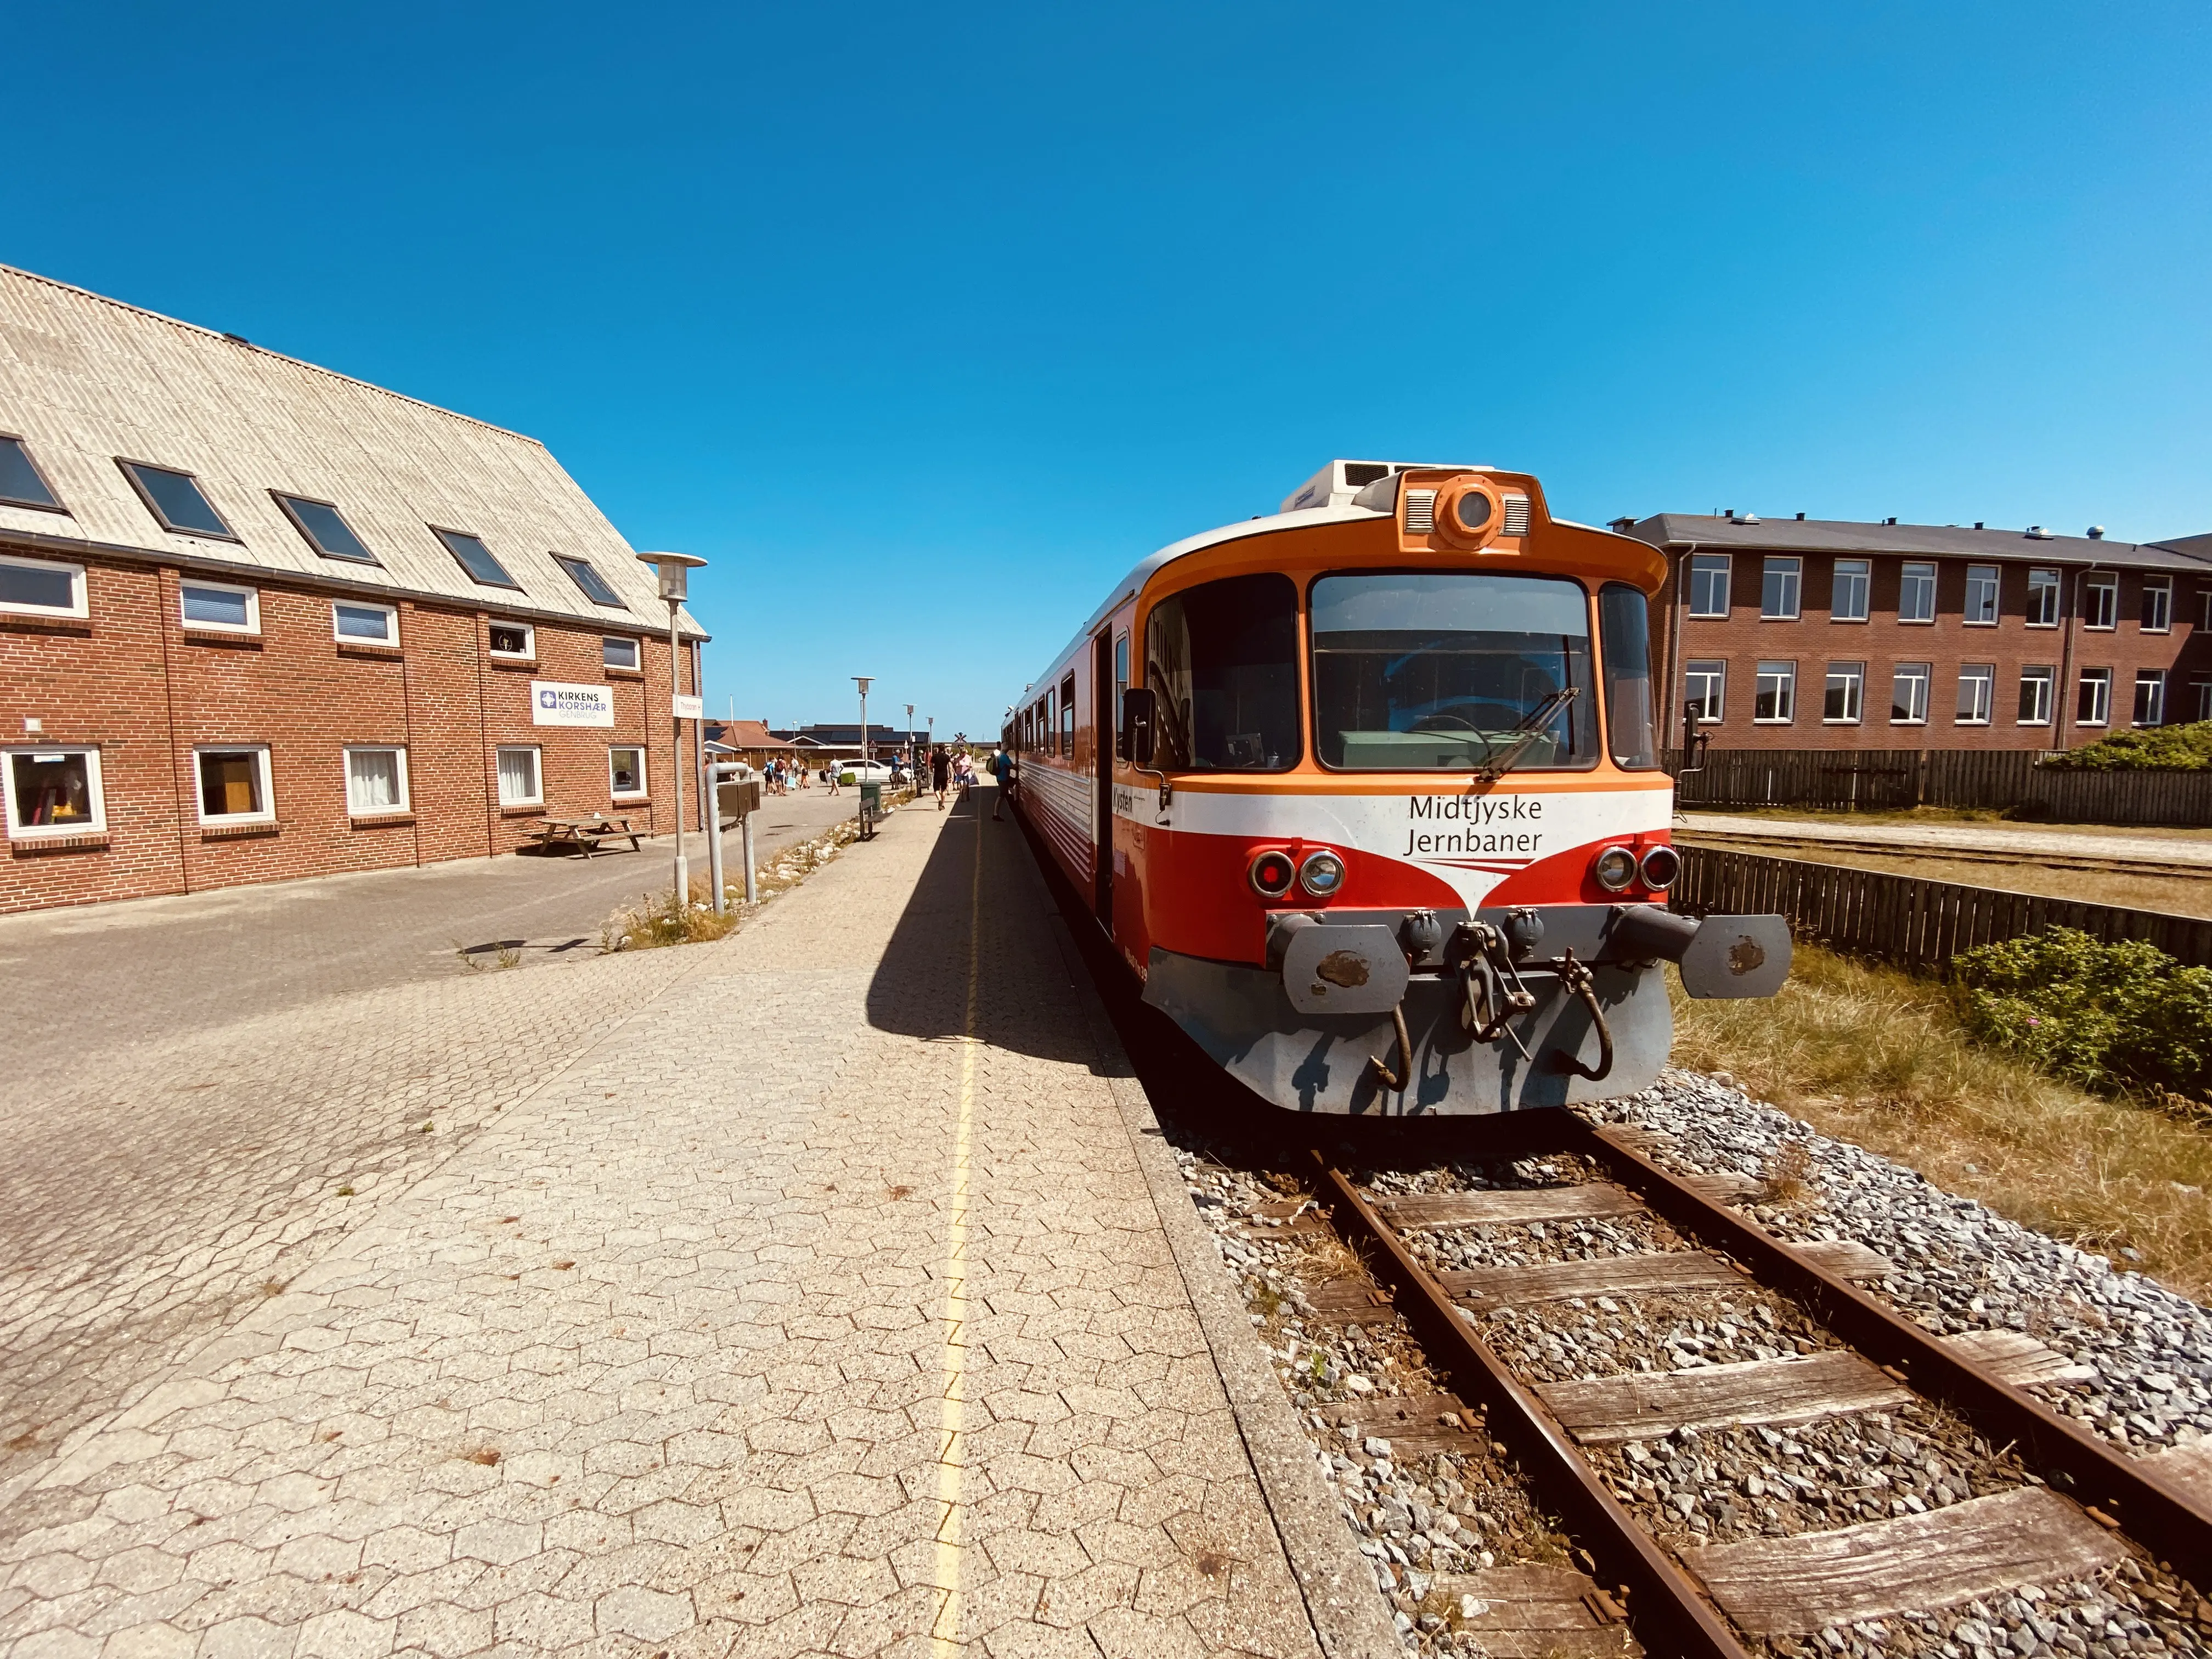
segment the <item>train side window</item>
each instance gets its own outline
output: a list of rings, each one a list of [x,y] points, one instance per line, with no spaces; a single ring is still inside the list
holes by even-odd
[[[1071,674],[1063,680],[1060,692],[1059,752],[1062,757],[1072,762],[1074,756],[1075,713],[1075,679]]]
[[[1127,632],[1117,634],[1115,640],[1113,659],[1113,721],[1117,741],[1123,733],[1122,695],[1127,689],[1129,682],[1129,639]]]
[[[1158,712],[1155,763],[1161,770],[1281,771],[1295,765],[1302,756],[1302,739],[1297,665],[1297,588],[1286,576],[1267,572],[1205,583],[1169,597],[1152,607],[1146,629],[1144,682],[1155,692]]]
[[[1607,722],[1611,751],[1617,764],[1629,769],[1653,769],[1659,764],[1654,719],[1648,611],[1645,595],[1626,584],[1609,583],[1601,588],[1599,604]]]

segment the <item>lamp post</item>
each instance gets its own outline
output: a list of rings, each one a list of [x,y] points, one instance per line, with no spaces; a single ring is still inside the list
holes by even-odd
[[[860,709],[860,757],[865,781],[865,767],[870,757],[866,704],[867,696],[873,677],[852,676],[859,690]]]
[[[912,760],[914,747],[912,741],[912,717],[915,705],[908,704],[904,706],[906,714],[906,726],[902,736],[902,743],[908,756]],[[920,769],[918,766],[915,769],[918,776]]]
[[[688,867],[684,845],[684,818],[682,722],[684,718],[702,718],[702,697],[696,694],[687,699],[679,693],[681,647],[678,617],[687,596],[688,570],[706,564],[705,559],[678,552],[641,552],[635,556],[657,571],[659,593],[667,606],[671,655],[672,691],[671,713],[673,724],[673,763],[671,768],[674,789],[675,848],[673,860],[673,890],[676,905],[689,906]]]

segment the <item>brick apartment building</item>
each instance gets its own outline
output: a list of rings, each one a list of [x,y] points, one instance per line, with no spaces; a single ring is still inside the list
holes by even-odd
[[[1670,574],[1652,612],[1654,659],[1670,685],[1663,741],[1680,745],[1689,705],[1717,749],[2066,749],[2124,728],[2212,718],[2212,536],[2148,545],[1992,528],[1761,519],[1733,514],[1615,520],[1613,528],[1665,550]]]
[[[675,762],[672,668],[696,692],[698,629],[686,616],[687,646],[672,665],[653,574],[538,442],[211,331],[0,266],[0,768],[8,857],[0,863],[0,911],[501,854],[522,843],[543,813],[617,808],[657,832],[672,828],[664,790]]]

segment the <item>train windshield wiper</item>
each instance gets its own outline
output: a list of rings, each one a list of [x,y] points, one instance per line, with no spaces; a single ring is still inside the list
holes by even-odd
[[[1516,766],[1537,741],[1547,735],[1545,728],[1573,702],[1580,688],[1569,685],[1553,691],[1523,716],[1507,734],[1511,739],[1502,750],[1492,754],[1478,770],[1476,775],[1483,782],[1494,782]]]

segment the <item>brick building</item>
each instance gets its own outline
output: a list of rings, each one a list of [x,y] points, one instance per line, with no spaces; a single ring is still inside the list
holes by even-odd
[[[0,781],[9,857],[0,866],[0,911],[511,852],[543,813],[620,807],[658,832],[672,828],[664,790],[675,759],[667,619],[652,573],[538,442],[219,334],[0,266]],[[681,690],[697,690],[697,625],[686,615]]]
[[[2069,748],[2125,727],[2212,718],[2212,537],[2144,545],[2014,530],[1759,519],[1731,514],[1615,520],[1613,528],[1666,550],[1669,577],[1652,611],[1654,660],[1670,685],[1663,741],[1679,746],[1689,704],[1717,747],[1734,749]]]

